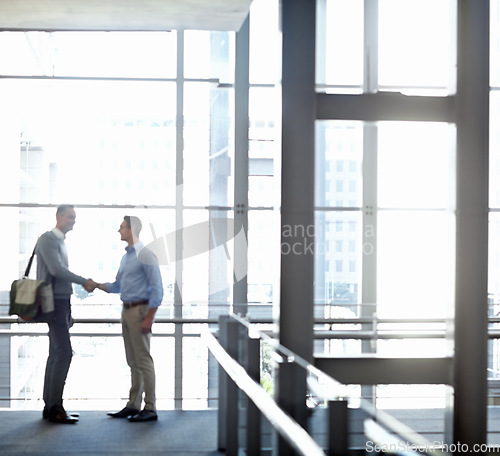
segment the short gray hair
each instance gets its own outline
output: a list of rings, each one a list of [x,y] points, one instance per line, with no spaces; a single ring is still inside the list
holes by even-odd
[[[57,207],[56,215],[61,215],[65,213],[67,209],[74,209],[74,206],[69,204],[62,204]]]
[[[127,225],[128,228],[132,229],[134,233],[135,233],[138,237],[142,229],[142,223],[138,217],[134,216],[130,216],[126,215],[125,217],[124,215],[124,220]]]

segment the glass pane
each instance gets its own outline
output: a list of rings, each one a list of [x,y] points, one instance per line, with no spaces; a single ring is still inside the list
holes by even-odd
[[[217,79],[222,83],[230,83],[234,82],[234,33],[224,32],[202,31],[184,31],[184,38],[185,57],[184,64],[184,75],[186,78],[205,79]]]
[[[363,128],[362,123],[356,122],[351,123],[347,122],[328,121],[316,123],[316,174],[315,205],[321,207],[361,207],[363,192],[362,169],[363,147]]]
[[[183,242],[183,251],[181,255],[183,272],[183,286],[182,290],[183,310],[183,316],[200,318],[209,316],[208,304],[211,310],[227,310],[232,296],[232,287],[234,276],[232,256],[234,251],[234,222],[233,213],[229,211],[185,210],[183,216],[184,227],[182,232]]]
[[[363,83],[363,38],[364,34],[363,25],[364,20],[363,16],[364,10],[363,0],[326,0],[325,11],[318,10],[317,28],[318,34],[317,75],[317,83],[339,86],[356,86],[361,87]]]
[[[85,337],[72,335],[73,356],[65,387],[65,408],[79,410],[102,410],[119,409],[123,403],[123,398],[127,397],[130,386],[130,369],[126,363],[120,324],[106,331],[116,333],[116,335]],[[43,394],[43,377],[48,349],[48,338],[36,336],[10,338],[11,356],[3,360],[9,367],[12,377],[11,383],[5,386],[10,389],[13,400],[7,406],[13,409],[36,409]],[[157,405],[159,409],[172,409],[174,393],[174,342],[172,337],[154,337],[151,343],[151,353],[155,361]],[[101,372],[106,380],[98,376],[88,374],[97,371]],[[90,330],[86,327],[75,330],[80,331]],[[46,325],[41,329],[46,331]]]
[[[500,4],[499,0],[490,0],[490,85],[493,87],[500,87]]]
[[[280,60],[281,52],[281,37],[279,29],[279,0],[253,0],[250,10],[250,73],[249,75],[251,84],[278,84],[281,72]]]
[[[443,429],[447,412],[446,406],[449,401],[450,387],[446,385],[432,385],[428,384],[418,385],[376,385],[376,399],[377,409],[388,409],[391,415],[402,423],[415,429],[415,421],[411,422],[418,412],[424,409],[432,409],[432,414],[427,415],[425,420],[427,427],[425,438],[429,438],[429,434],[433,440],[435,445],[439,442],[443,442],[444,432],[439,430]],[[403,356],[407,356],[411,349],[410,347],[405,347],[404,341],[399,341],[401,348],[407,348],[404,352]],[[431,340],[430,344],[439,343],[439,340]],[[415,410],[414,414],[408,413],[408,409]]]
[[[322,318],[346,318],[358,316],[357,304],[362,301],[361,291],[363,243],[362,236],[362,212],[334,212],[316,211],[314,235],[315,245],[315,314]],[[296,242],[298,233],[292,239]]]
[[[388,317],[401,318],[419,318],[446,317],[453,301],[454,291],[454,278],[450,271],[454,271],[455,216],[448,212],[408,211],[378,211],[378,249],[377,288],[378,316],[382,318]]]
[[[250,207],[266,206],[271,207],[279,205],[279,176],[278,169],[280,161],[279,138],[278,128],[280,112],[280,93],[274,88],[250,88],[249,111],[249,191],[248,195]]]
[[[452,207],[454,199],[454,175],[455,171],[454,160],[455,129],[452,125],[440,123],[398,122],[379,123],[378,134],[378,195],[379,207],[392,208],[447,208]]]
[[[3,171],[8,177],[11,199],[29,203],[57,203],[70,201],[74,204],[113,204],[166,205],[175,203],[175,85],[171,83],[156,83],[101,81],[51,81],[1,80],[0,95],[3,100],[4,117],[9,117],[7,124],[10,128],[2,136],[1,142],[11,154]],[[17,187],[20,193],[13,192]]]
[[[204,236],[198,242],[200,246],[198,255],[188,256],[186,252],[182,254],[182,285],[183,317],[189,317],[194,313],[202,312],[206,314],[209,291],[209,284],[208,269],[209,265],[208,244],[208,236]],[[202,228],[208,224],[208,211],[202,210],[186,210],[183,214],[183,227],[202,226]],[[188,236],[183,236],[183,242],[186,250],[191,247],[192,239]],[[191,305],[196,306],[197,301],[199,303],[198,308],[191,309]]]
[[[453,3],[448,0],[379,0],[379,83],[380,87],[401,88],[424,88],[438,90],[440,94],[446,95],[450,90],[450,82],[455,63],[455,47],[454,26],[456,19]]]
[[[174,267],[165,257],[163,245],[165,235],[174,231],[175,214],[173,210],[133,209],[93,209],[76,207],[77,220],[73,231],[69,232],[66,239],[71,271],[84,277],[90,277],[99,282],[110,282],[114,281],[126,244],[120,240],[118,229],[124,215],[137,215],[144,224],[140,239],[155,252],[159,258],[164,290],[164,300],[158,312],[159,316],[169,316],[173,300],[172,291],[174,280]],[[21,276],[38,238],[42,234],[55,226],[55,216],[56,208],[32,208],[26,207],[21,209],[1,208],[0,215],[4,222],[4,233],[17,241],[6,244],[0,269],[0,301],[6,306],[2,314],[7,315],[8,293],[11,281]],[[73,313],[77,318],[102,317],[120,318],[121,302],[118,295],[104,293],[98,290],[88,294],[81,285],[73,284],[74,293],[72,297]],[[35,278],[36,274],[36,258],[29,277]],[[18,277],[14,276],[18,270]]]
[[[500,117],[500,93],[496,91],[492,91],[490,97],[490,147],[489,186],[489,204],[491,208],[500,208],[500,132],[496,125],[499,125]]]
[[[183,410],[189,410],[191,409],[198,410],[207,408],[208,392],[208,350],[204,342],[198,337],[184,337],[183,342],[183,372],[182,385],[184,393]],[[171,378],[169,383],[173,383]]]
[[[159,78],[176,78],[176,32],[117,32],[113,33],[103,32],[1,32],[0,37],[0,74],[11,75],[75,76],[82,77],[136,77]]]
[[[488,281],[488,289],[490,305],[490,315],[498,315],[500,310],[500,228],[500,213],[495,212],[489,214],[489,265],[488,272],[489,276]]]
[[[229,206],[233,204],[233,194],[232,190],[234,173],[232,172],[234,149],[233,131],[234,127],[234,106],[233,91],[229,89],[219,89],[205,83],[186,83],[184,99],[184,184],[183,188],[185,205],[202,206],[214,205]]]
[[[277,286],[279,279],[280,252],[278,248],[280,244],[280,232],[279,217],[277,213],[273,211],[248,211],[248,273],[247,277],[248,285],[248,304],[254,303],[263,304],[275,302],[274,300],[279,298],[276,294]]]

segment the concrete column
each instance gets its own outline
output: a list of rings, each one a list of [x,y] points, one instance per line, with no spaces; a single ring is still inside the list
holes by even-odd
[[[278,322],[280,343],[304,358],[312,361],[313,336],[314,262],[314,141],[315,99],[315,18],[316,2],[308,0],[282,0],[282,35],[283,39],[282,84],[282,143],[281,258],[280,308]],[[305,413],[306,376],[300,369],[297,378],[279,375],[278,401],[300,423]],[[287,398],[281,397],[279,390],[289,391],[290,384],[296,393],[289,394]]]
[[[469,445],[486,443],[487,419],[487,308],[488,218],[488,162],[489,92],[489,0],[459,0],[458,5],[458,35],[457,110],[457,141],[456,278],[455,329],[455,355],[454,372],[455,376],[454,419],[454,442]]]

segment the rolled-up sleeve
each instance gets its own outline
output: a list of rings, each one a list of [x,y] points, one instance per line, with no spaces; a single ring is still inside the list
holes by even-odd
[[[163,298],[163,287],[161,275],[158,265],[144,265],[146,273],[148,284],[151,289],[151,294],[149,302],[149,307],[156,308],[160,306]]]
[[[120,293],[121,291],[121,268],[120,268],[117,274],[114,282],[107,282],[103,284],[106,286],[107,293]],[[123,259],[122,262],[123,264]]]
[[[155,254],[149,248],[145,248],[140,251],[138,258],[140,262],[141,262],[146,276],[148,286],[150,290],[149,307],[156,308],[160,306],[163,298],[163,284],[158,260]]]

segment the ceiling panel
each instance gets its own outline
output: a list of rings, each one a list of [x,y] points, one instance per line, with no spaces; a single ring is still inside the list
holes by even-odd
[[[131,31],[152,31],[193,29],[193,30],[238,31],[245,19],[252,0],[58,0],[0,0],[0,30],[89,30],[112,31],[118,30]]]

